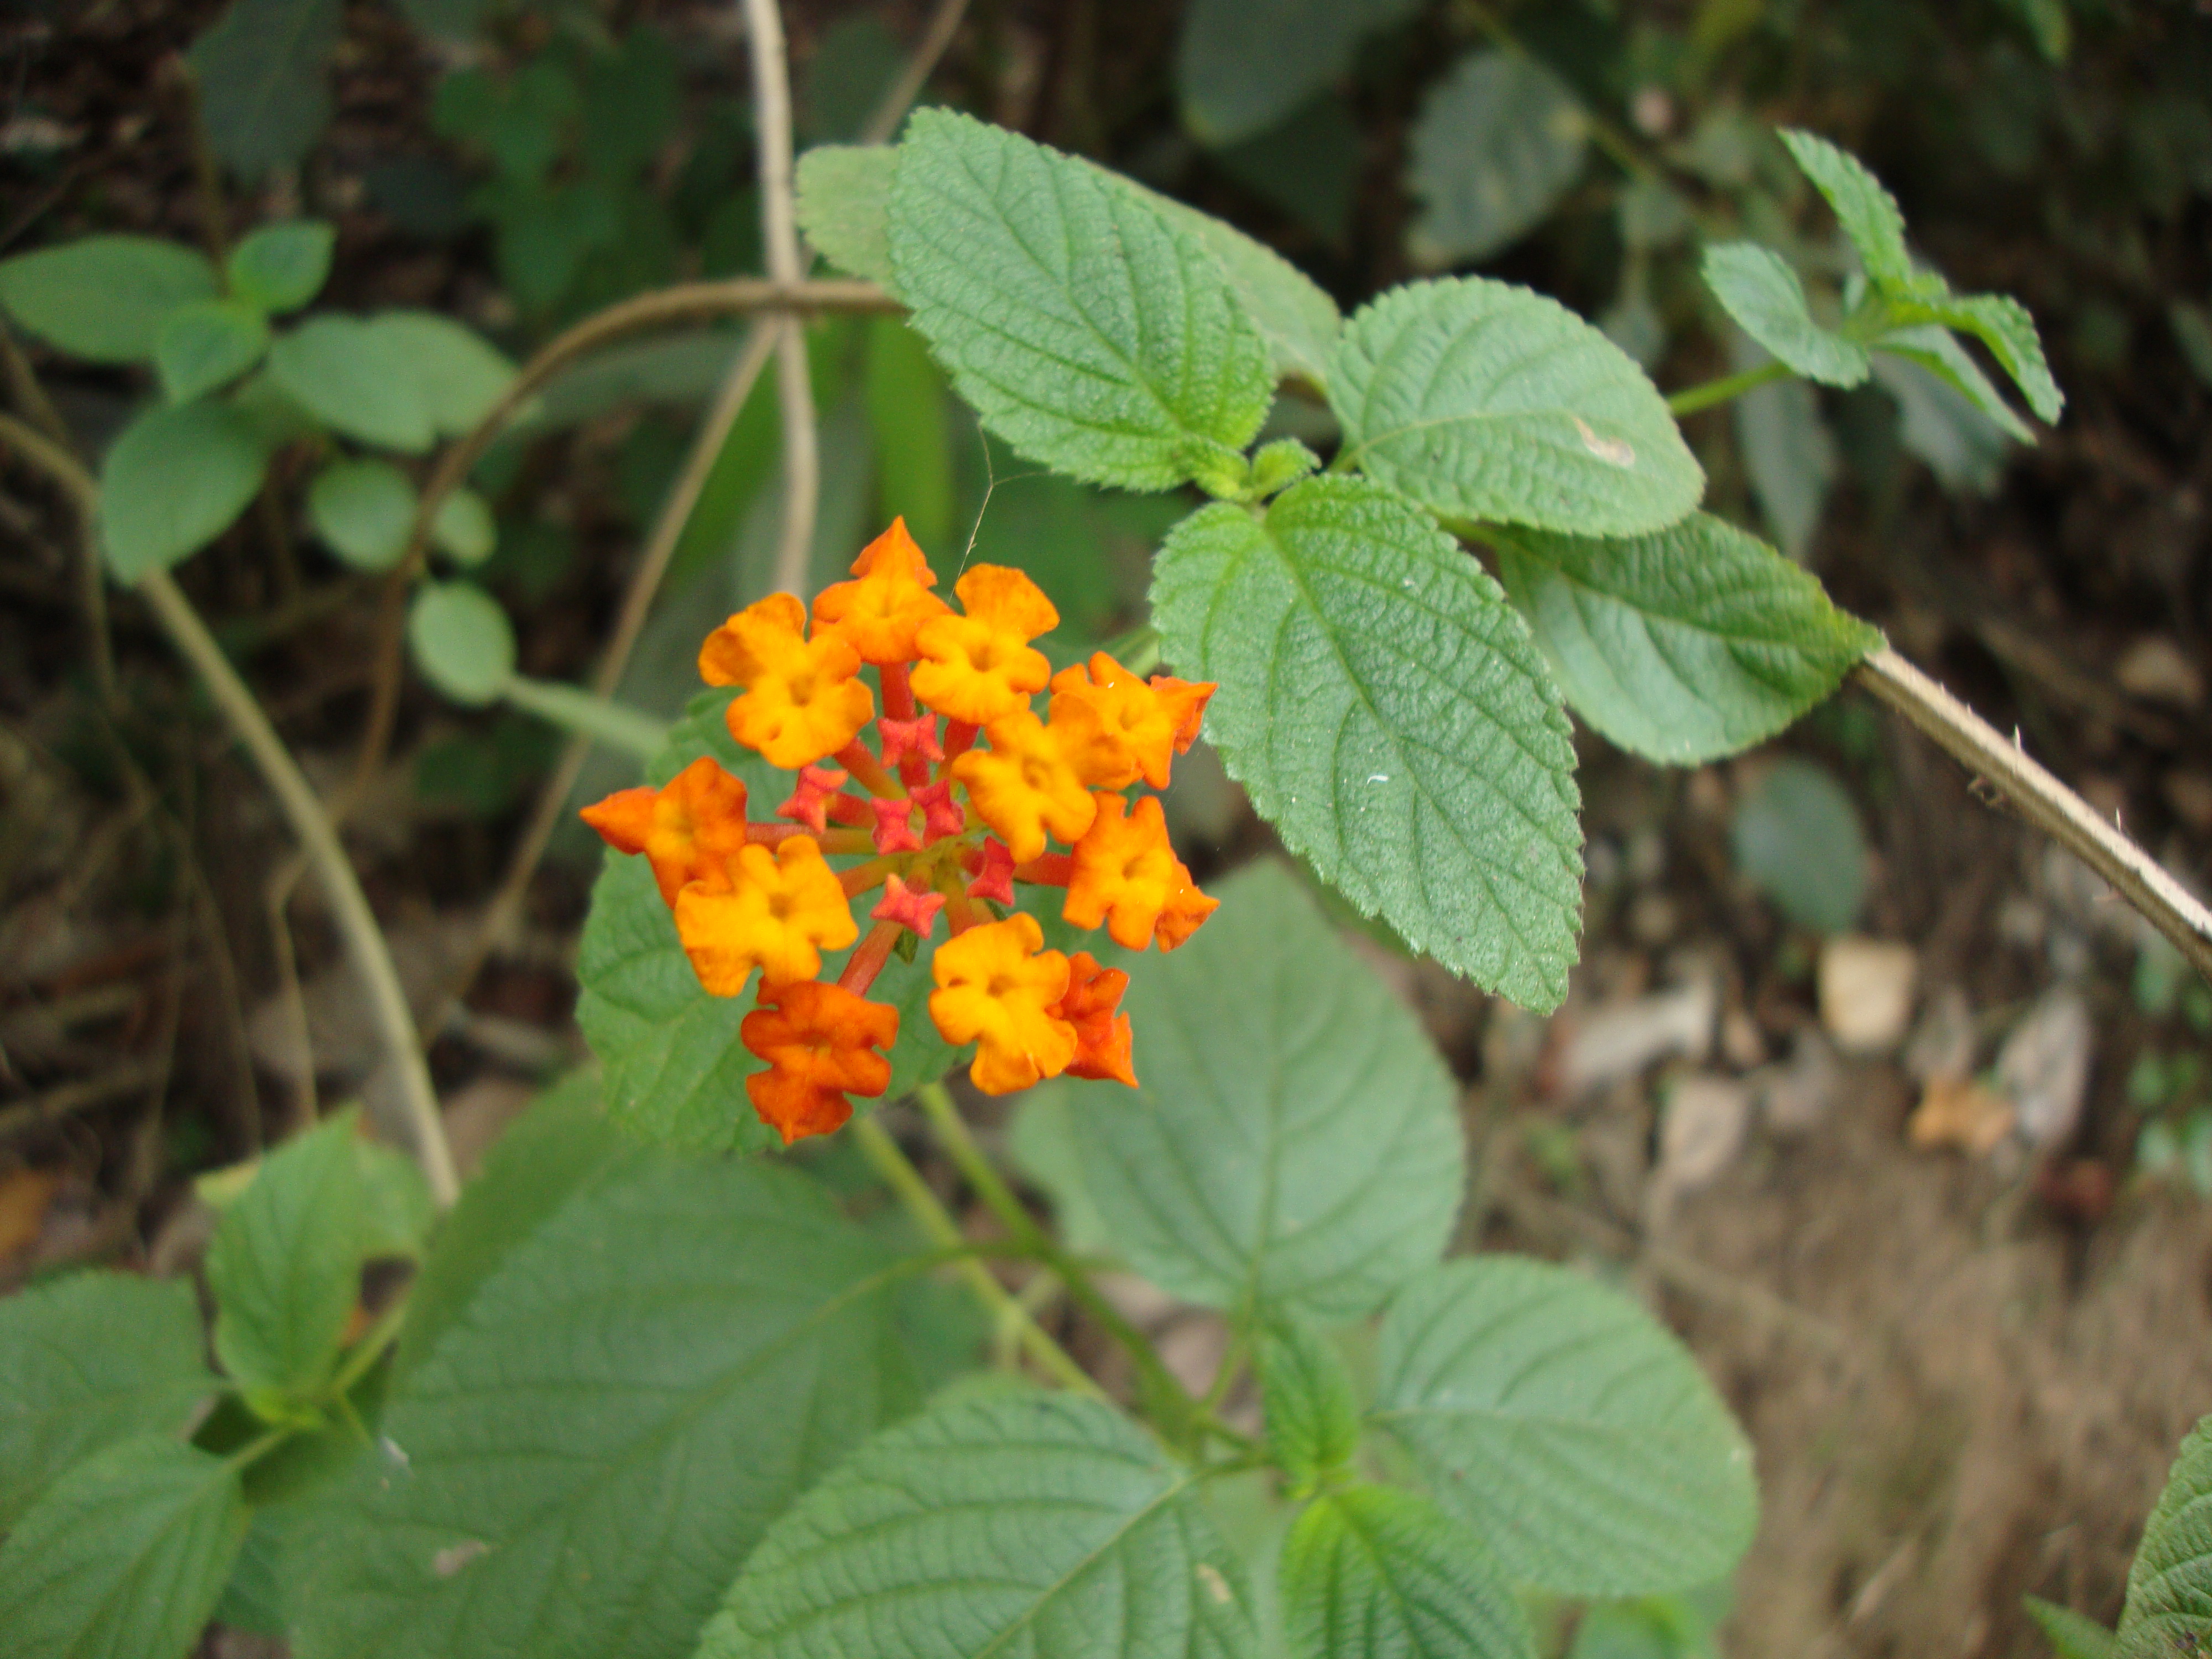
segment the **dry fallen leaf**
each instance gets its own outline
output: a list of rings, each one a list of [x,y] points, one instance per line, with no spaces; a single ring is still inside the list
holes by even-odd
[[[1974,1079],[1937,1078],[1929,1084],[1907,1127],[1910,1144],[1923,1149],[1955,1147],[1984,1156],[1995,1149],[2011,1131],[2016,1116],[2012,1103]]]
[[[2092,1058],[2093,1032],[2087,1006],[2077,990],[2061,985],[2039,1000],[2003,1042],[1994,1066],[1998,1083],[2015,1103],[2021,1131],[2032,1146],[2048,1146],[2065,1140],[2078,1123],[2086,1097]]]
[[[41,1236],[48,1212],[63,1178],[60,1170],[17,1167],[0,1176],[0,1263],[7,1263],[36,1246]]]
[[[1818,963],[1818,994],[1822,1024],[1838,1047],[1849,1052],[1872,1054],[1892,1049],[1904,1037],[1911,1012],[1918,958],[1911,945],[1842,934],[1823,943]]]

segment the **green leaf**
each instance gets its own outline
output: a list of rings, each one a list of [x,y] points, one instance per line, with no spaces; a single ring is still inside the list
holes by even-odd
[[[1242,448],[1257,431],[1273,397],[1266,349],[1207,247],[1110,174],[1002,131],[945,111],[922,110],[909,123],[890,197],[890,239],[897,289],[961,393],[989,427],[1028,457],[1082,480],[1137,489],[1167,489],[1193,477],[1211,459]]]
[[[210,1618],[216,1625],[282,1638],[290,1625],[288,1563],[283,1559],[283,1509],[255,1509],[239,1555]]]
[[[1335,301],[1319,286],[1277,252],[1210,215],[1130,185],[1171,223],[1194,235],[1213,256],[1223,276],[1267,348],[1277,378],[1297,378],[1325,392],[1330,359],[1343,325]]]
[[[155,368],[165,395],[172,404],[184,404],[228,384],[258,363],[269,347],[270,335],[264,317],[253,306],[234,300],[209,300],[188,302],[172,312],[161,326],[155,343]]]
[[[214,267],[199,252],[174,243],[135,235],[98,235],[0,260],[0,303],[22,328],[63,351],[100,362],[123,363],[152,359],[161,323],[180,305],[216,296],[219,286]]]
[[[224,1211],[207,1253],[206,1274],[217,1306],[214,1347],[225,1370],[259,1408],[314,1396],[326,1381],[358,1296],[366,1225],[366,1193],[351,1113],[334,1117],[287,1143],[264,1160],[241,1196]]]
[[[1270,860],[1217,886],[1221,908],[1184,947],[1127,959],[1139,1091],[1094,1085],[1076,1116],[1085,1182],[1118,1249],[1140,1273],[1185,1300],[1236,1309],[1278,1304],[1325,1319],[1364,1316],[1442,1253],[1461,1199],[1465,1161],[1452,1082],[1412,1015],[1329,929],[1287,867]]]
[[[945,381],[919,336],[896,318],[879,317],[868,319],[863,388],[876,458],[879,523],[903,516],[910,532],[922,547],[949,550],[954,534],[955,495],[951,442]]]
[[[1709,246],[1704,254],[1703,272],[1705,283],[1731,318],[1753,339],[1798,374],[1827,385],[1846,387],[1862,383],[1870,372],[1864,348],[1821,326],[1812,316],[1802,282],[1794,268],[1778,253],[1756,243],[1739,242]]]
[[[685,1166],[655,1158],[586,1187],[514,1243],[431,1349],[396,1383],[379,1428],[380,1449],[323,1503],[303,1557],[294,1651],[302,1659],[403,1653],[423,1656],[529,1653],[534,1659],[682,1656],[772,1517],[882,1422],[914,1404],[912,1370],[896,1341],[895,1289],[906,1272],[801,1176],[757,1162]]]
[[[1483,1539],[1417,1493],[1368,1485],[1323,1497],[1300,1516],[1285,1544],[1281,1575],[1287,1650],[1292,1659],[1533,1659],[1535,1644],[1526,1616]]]
[[[1256,1364],[1261,1384],[1267,1443],[1270,1456],[1294,1491],[1311,1491],[1333,1473],[1348,1464],[1358,1451],[1360,1436],[1359,1410],[1350,1377],[1340,1358],[1315,1330],[1291,1317],[1278,1316],[1268,1320],[1256,1340]]]
[[[1418,0],[1194,0],[1186,11],[1176,60],[1176,79],[1184,123],[1202,143],[1217,146],[1228,144],[1270,129],[1350,70],[1359,43],[1369,35],[1401,22],[1419,9]]]
[[[104,457],[100,477],[100,532],[106,560],[115,580],[127,584],[154,569],[168,568],[212,540],[232,524],[259,490],[268,454],[253,426],[238,412],[217,404],[198,402],[144,410],[126,427]]]
[[[486,705],[495,700],[514,677],[517,647],[511,623],[496,599],[471,582],[426,583],[416,593],[409,616],[408,637],[416,664],[435,688],[456,702],[472,707]]]
[[[1789,380],[1753,386],[1735,399],[1730,414],[1745,470],[1760,511],[1783,551],[1794,561],[1802,561],[1816,532],[1838,463],[1837,447],[1812,387],[1802,380]]]
[[[483,419],[512,385],[518,371],[506,357],[467,327],[445,316],[425,311],[400,310],[380,313],[366,324],[373,338],[386,349],[386,361],[398,366],[419,389],[422,407],[435,434],[447,438],[465,437]]]
[[[1088,1099],[1079,1080],[1063,1078],[1048,1080],[1019,1095],[1006,1133],[1006,1153],[1024,1178],[1050,1199],[1056,1238],[1072,1253],[1084,1258],[1109,1258],[1115,1254],[1115,1238],[1091,1197],[1084,1178],[1083,1153],[1076,1122]]]
[[[411,454],[428,451],[437,433],[419,380],[393,337],[361,318],[326,313],[316,316],[275,342],[270,355],[270,371],[278,387],[336,431],[367,444]]]
[[[1438,1498],[1488,1540],[1514,1582],[1570,1595],[1642,1595],[1704,1583],[1729,1571],[1750,1540],[1758,1513],[1750,1448],[1691,1356],[1673,1335],[1625,1297],[1565,1268],[1520,1258],[1487,1257],[1445,1263],[1406,1287],[1394,1301],[1383,1324],[1375,1420],[1406,1444]]]
[[[1416,264],[1427,269],[1486,260],[1522,239],[1547,217],[1582,173],[1589,123],[1579,100],[1559,77],[1537,60],[1518,51],[1492,50],[1468,53],[1428,93],[1410,136],[1409,189],[1425,206],[1407,235],[1408,252]]]
[[[1349,322],[1334,357],[1330,396],[1343,424],[1346,452],[1375,477],[1447,515],[1500,520],[1588,534],[1634,534],[1665,527],[1696,507],[1705,480],[1659,394],[1632,362],[1599,331],[1550,299],[1483,277],[1403,285],[1362,308]]]
[[[2059,1659],[2112,1659],[2118,1644],[2115,1633],[2091,1619],[2066,1607],[2030,1595],[2023,1597],[2023,1606],[2051,1644]]]
[[[355,1137],[354,1147],[362,1183],[360,1255],[364,1261],[383,1259],[420,1260],[436,1218],[435,1206],[426,1181],[413,1158],[391,1146]]]
[[[1027,1391],[950,1403],[869,1442],[774,1524],[704,1632],[696,1659],[867,1654],[870,1659],[944,1659],[963,1655],[1084,1656],[1085,1659],[1224,1659],[1253,1654],[1252,1620],[1240,1565],[1196,1500],[1193,1474],[1111,1407],[1087,1399]]]
[[[2200,1420],[2183,1443],[2159,1502],[2148,1518],[2129,1576],[2127,1595],[2118,1631],[2119,1659],[2172,1659],[2172,1656],[2197,1653],[2212,1645],[2212,1417]]]
[[[1988,457],[2002,453],[2002,436],[2032,444],[2035,437],[1954,337],[1941,326],[1923,325],[1890,332],[1870,343],[1877,376],[1900,402],[1906,422],[1905,441],[1955,489],[1962,477],[1982,471]],[[1883,354],[1904,361],[1937,381],[1998,430],[1966,447],[1984,457],[1983,462],[1948,468],[1924,444],[1914,442],[1916,409],[1913,397],[1899,388],[1914,383],[1910,378],[1881,372]],[[1938,416],[1941,424],[1956,424],[1956,415]],[[1925,431],[1929,418],[1923,414],[1920,416]]]
[[[307,155],[329,122],[331,106],[327,85],[328,63],[338,40],[342,9],[338,0],[234,0],[221,18],[194,42],[186,56],[197,83],[201,115],[214,153],[228,167],[256,178],[275,167],[295,166]]]
[[[8,1659],[181,1659],[192,1648],[223,1588],[246,1530],[247,1515],[236,1473],[222,1459],[169,1439],[148,1437],[123,1441],[71,1470],[19,1520],[0,1549],[0,1606],[9,1613],[0,1630],[0,1655]]]
[[[2049,423],[2058,419],[2065,400],[2048,367],[2033,318],[2024,307],[2007,295],[1946,296],[1931,301],[1890,301],[1889,313],[1906,324],[1933,324],[1969,333],[1980,339],[2017,386],[2038,417]]]
[[[82,1458],[133,1435],[180,1431],[194,1406],[217,1386],[202,1359],[203,1342],[198,1310],[189,1282],[156,1281],[119,1273],[86,1271],[33,1285],[0,1302],[0,1532],[4,1532],[51,1481]]]
[[[890,245],[890,193],[898,163],[898,151],[889,146],[823,145],[811,149],[799,158],[795,174],[797,221],[805,237],[832,265],[853,276],[872,280],[896,292]]]
[[[1752,536],[1702,512],[1654,536],[1611,540],[1514,530],[1491,532],[1504,586],[1532,630],[1571,708],[1615,744],[1665,763],[1694,764],[1735,752],[1771,736],[1833,691],[1850,666],[1881,643],[1878,631],[1832,606],[1817,580]]]
[[[336,236],[335,227],[319,220],[295,220],[264,226],[246,235],[231,252],[225,264],[232,293],[270,313],[281,314],[307,305],[322,289],[330,272]]]
[[[1549,1011],[1563,998],[1573,959],[1580,899],[1580,842],[1570,728],[1528,630],[1492,581],[1421,513],[1374,483],[1324,477],[1293,485],[1261,516],[1221,503],[1201,510],[1170,532],[1156,567],[1152,603],[1166,657],[1182,673],[1221,684],[1208,713],[1207,738],[1286,843],[1365,915],[1380,915],[1415,949],[1534,1009]]]
[[[339,459],[325,467],[310,485],[307,498],[308,520],[318,536],[349,566],[362,570],[383,571],[397,564],[404,553],[418,502],[415,489],[408,476],[389,462],[375,459]]]
[[[1784,129],[1778,135],[1799,167],[1827,201],[1858,255],[1869,280],[1884,291],[1911,291],[1915,273],[1905,242],[1905,221],[1894,199],[1869,170],[1854,157],[1823,138],[1808,131]]]
[[[430,543],[459,565],[471,568],[483,563],[497,550],[497,523],[488,503],[477,492],[464,486],[454,489],[441,503],[430,526]]]
[[[1845,932],[1855,923],[1863,902],[1868,863],[1864,836],[1851,799],[1829,772],[1814,763],[1794,757],[1783,759],[1739,801],[1730,830],[1737,871],[1768,896],[1794,923],[1826,935]]]

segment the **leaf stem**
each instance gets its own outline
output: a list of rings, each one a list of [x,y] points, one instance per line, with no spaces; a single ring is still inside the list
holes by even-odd
[[[1756,367],[1689,387],[1669,396],[1666,403],[1670,414],[1679,417],[1697,412],[1729,400],[1759,386],[1788,377],[1792,371],[1778,359],[1771,359]]]

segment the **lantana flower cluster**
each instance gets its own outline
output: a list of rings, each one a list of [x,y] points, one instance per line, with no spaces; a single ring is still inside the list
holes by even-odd
[[[789,796],[755,819],[745,783],[706,756],[661,787],[623,790],[582,813],[611,847],[647,857],[694,970],[708,994],[738,998],[759,980],[740,1040],[766,1066],[745,1080],[754,1109],[787,1142],[835,1130],[851,1116],[850,1096],[878,1097],[888,1087],[900,1012],[866,995],[907,934],[924,946],[946,928],[931,958],[930,1018],[948,1043],[977,1045],[969,1076],[986,1093],[1008,1093],[1061,1073],[1133,1084],[1131,1020],[1117,1008],[1127,978],[1088,953],[1046,950],[1039,922],[1014,906],[1016,882],[1065,889],[1062,917],[1131,950],[1177,947],[1215,908],[1172,850],[1158,796],[1127,794],[1138,782],[1164,789],[1174,757],[1191,747],[1214,685],[1132,673],[1103,652],[1057,674],[1031,643],[1060,621],[1048,597],[1019,569],[978,563],[957,580],[957,611],[935,593],[936,578],[900,519],[862,551],[848,580],[820,592],[811,611],[790,594],[774,594],[732,617],[707,638],[698,661],[707,684],[742,688],[725,714],[732,738],[795,777]],[[859,940],[834,982],[820,979],[823,956]],[[874,894],[865,938],[852,906]],[[1042,719],[1032,699],[1049,690]]]

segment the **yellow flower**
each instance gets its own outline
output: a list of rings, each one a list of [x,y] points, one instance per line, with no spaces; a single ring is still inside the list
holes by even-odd
[[[980,1045],[969,1073],[977,1088],[991,1095],[1012,1092],[1064,1072],[1079,1051],[1076,1027],[1054,1012],[1067,994],[1071,969],[1066,956],[1042,949],[1042,931],[1035,918],[1018,911],[1005,921],[975,926],[937,949],[931,964],[935,986],[928,1003],[932,1018],[947,1042]]]
[[[835,754],[852,742],[873,714],[873,695],[858,678],[861,659],[854,643],[838,630],[820,630],[811,641],[804,638],[805,607],[791,595],[778,592],[733,616],[707,639],[699,658],[701,674],[709,685],[742,685],[747,691],[730,705],[726,716],[732,738],[782,769],[794,770]]]
[[[626,854],[647,854],[665,901],[672,906],[682,888],[696,881],[716,887],[727,884],[726,866],[747,842],[747,792],[744,785],[709,757],[700,757],[659,790],[647,787],[622,791],[582,810],[580,816],[611,845]]]
[[[949,607],[932,592],[937,580],[901,518],[865,549],[851,568],[855,579],[825,588],[815,599],[813,615],[817,633],[831,627],[852,641],[863,660],[876,665],[903,663],[915,657],[916,629],[931,617],[950,614]]]
[[[1103,746],[1085,781],[1094,787],[1120,789],[1142,777],[1156,789],[1169,786],[1172,754],[1187,752],[1199,733],[1206,704],[1217,687],[1212,683],[1192,683],[1160,674],[1146,682],[1101,652],[1085,666],[1072,666],[1053,678],[1050,712],[1054,725],[1094,720],[1111,746]]]
[[[1029,696],[1045,688],[1050,677],[1049,661],[1027,642],[1058,626],[1058,612],[1042,592],[1022,571],[982,563],[969,569],[955,586],[967,614],[946,614],[925,620],[915,632],[915,645],[921,659],[911,673],[914,695],[927,706],[955,720],[981,726],[1026,708]]]
[[[695,884],[680,892],[675,907],[678,931],[701,984],[712,995],[732,997],[740,994],[756,966],[769,986],[815,978],[820,969],[820,951],[852,945],[859,933],[842,884],[811,837],[793,835],[770,849],[761,845],[746,845],[731,867],[732,887],[720,892]]]
[[[1006,842],[1018,864],[1036,859],[1046,851],[1047,830],[1071,845],[1088,830],[1097,809],[1079,769],[1063,746],[1063,733],[1024,708],[993,721],[988,727],[989,750],[969,750],[952,763],[951,776],[965,787],[976,812]]]
[[[1188,937],[1219,902],[1200,891],[1170,845],[1162,809],[1157,797],[1142,798],[1131,812],[1119,795],[1100,793],[1096,821],[1075,848],[1063,918],[1082,927],[1106,925],[1110,937],[1127,949],[1139,950],[1157,938],[1163,950],[1173,949]]]

